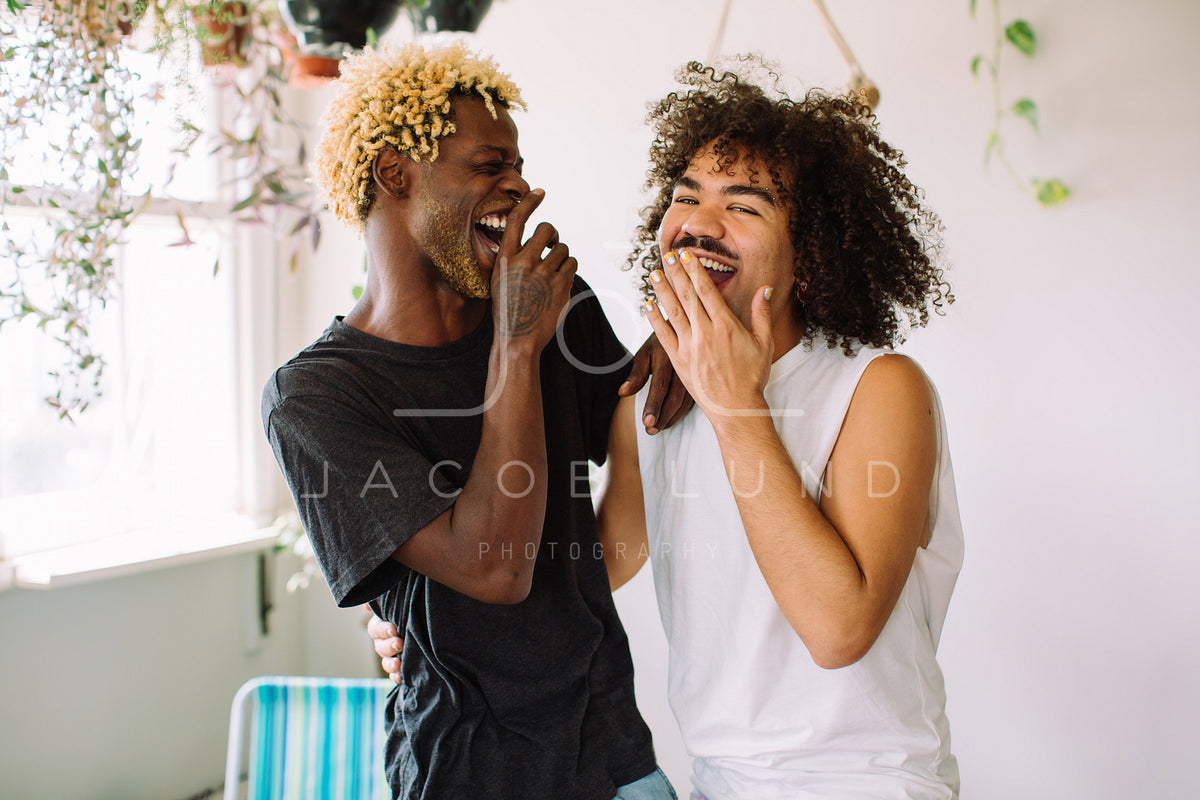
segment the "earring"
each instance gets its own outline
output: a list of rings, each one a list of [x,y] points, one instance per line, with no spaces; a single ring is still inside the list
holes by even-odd
[[[807,295],[808,285],[806,281],[799,281],[797,284],[796,290],[798,298],[802,303],[806,301]]]

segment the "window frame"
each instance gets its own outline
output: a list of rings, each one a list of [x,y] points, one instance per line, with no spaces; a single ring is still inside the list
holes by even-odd
[[[36,495],[0,499],[0,588],[53,588],[244,551],[269,549],[278,535],[273,525],[280,499],[274,460],[262,434],[259,410],[262,384],[278,362],[278,315],[279,281],[285,276],[284,247],[267,227],[237,219],[232,200],[239,188],[226,178],[233,174],[233,164],[222,151],[215,154],[223,191],[217,199],[204,201],[151,197],[134,225],[198,221],[228,227],[230,240],[223,243],[220,270],[232,280],[234,363],[230,365],[236,435],[234,465],[238,475],[236,495],[231,507],[205,520],[213,528],[207,534],[189,530],[185,520],[172,519],[169,513],[150,527],[120,530],[99,538],[46,549],[15,553],[5,545],[4,510],[15,503],[37,505]],[[23,192],[10,196],[4,212],[45,217],[55,212],[38,203],[41,197],[68,194],[63,188],[22,185]],[[232,114],[232,87],[213,87],[217,115]],[[53,493],[40,496],[48,515],[63,501],[63,494]]]

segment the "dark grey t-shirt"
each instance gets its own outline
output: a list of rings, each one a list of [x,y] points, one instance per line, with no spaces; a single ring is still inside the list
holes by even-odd
[[[417,531],[453,505],[455,490],[465,483],[480,439],[487,365],[494,332],[490,320],[462,340],[432,349],[380,340],[335,320],[321,338],[278,370],[263,391],[263,423],[335,598],[343,606],[367,602],[403,633],[402,686],[389,696],[388,774],[394,796],[410,799],[610,800],[618,787],[651,773],[655,765],[650,733],[635,707],[629,644],[615,610],[599,545],[587,477],[587,461],[603,463],[618,386],[628,373],[628,357],[587,286],[578,279],[570,310],[540,361],[549,470],[547,510],[530,596],[516,606],[489,605],[464,596],[392,560],[389,555]],[[511,492],[523,488],[527,475],[514,467]]]

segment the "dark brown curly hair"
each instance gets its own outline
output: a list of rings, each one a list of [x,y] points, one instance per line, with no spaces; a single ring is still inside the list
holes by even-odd
[[[656,132],[646,188],[658,191],[657,199],[644,210],[626,269],[642,268],[641,291],[648,301],[654,296],[648,274],[661,266],[657,235],[677,182],[696,155],[710,146],[720,165],[728,169],[742,158],[757,158],[768,170],[778,194],[790,207],[789,229],[797,257],[793,290],[802,302],[796,304],[808,345],[820,334],[831,348],[839,345],[850,355],[856,343],[882,347],[900,344],[909,329],[926,325],[931,307],[939,314],[954,299],[940,269],[942,247],[940,218],[922,205],[923,192],[904,175],[904,155],[881,139],[871,110],[853,97],[835,97],[814,88],[799,102],[774,89],[775,97],[732,72],[721,72],[692,61],[677,76],[684,87],[652,106],[648,119]],[[779,79],[755,56],[742,58]]]

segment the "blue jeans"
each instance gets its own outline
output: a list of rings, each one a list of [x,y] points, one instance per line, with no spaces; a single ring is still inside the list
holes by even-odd
[[[660,768],[639,780],[621,787],[613,800],[677,800],[677,794]]]

